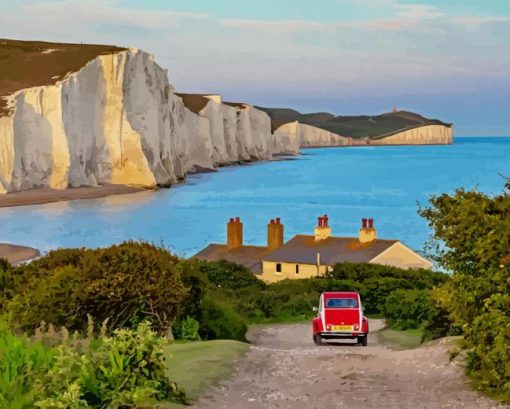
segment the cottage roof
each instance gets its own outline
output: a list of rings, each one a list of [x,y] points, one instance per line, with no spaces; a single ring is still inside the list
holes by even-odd
[[[211,244],[196,254],[194,258],[201,260],[212,261],[217,261],[224,260],[245,266],[247,268],[252,272],[257,274],[261,272],[261,261],[265,255],[269,253],[267,247],[259,246],[244,246],[234,249],[228,249],[226,245],[216,244]]]
[[[360,243],[358,238],[348,237],[329,237],[323,240],[315,241],[315,237],[310,235],[296,235],[281,247],[273,251],[263,258],[264,261],[310,264],[317,265],[317,254],[320,253],[320,264],[325,265],[333,265],[344,262],[362,263],[369,262],[377,256],[399,241],[397,240],[385,240],[377,239],[371,242],[365,243]]]

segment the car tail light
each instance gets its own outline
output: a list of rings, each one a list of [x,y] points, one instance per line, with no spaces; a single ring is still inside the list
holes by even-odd
[[[326,325],[326,330],[329,331],[331,331],[331,325],[329,324]]]
[[[354,325],[354,330],[357,331],[359,330],[359,325],[357,324]]]

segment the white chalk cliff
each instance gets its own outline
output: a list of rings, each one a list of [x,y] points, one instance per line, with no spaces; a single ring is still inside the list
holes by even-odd
[[[352,145],[352,138],[342,136],[323,129],[305,124],[295,121],[281,126],[274,131],[274,134],[279,141],[294,151],[299,151],[299,148],[304,147],[321,147],[344,146],[348,146]]]
[[[372,139],[368,140],[370,145],[432,145],[453,144],[453,127],[441,125],[426,125],[393,134],[384,138]]]
[[[196,113],[188,109],[169,83],[167,72],[156,64],[152,56],[135,48],[113,54],[98,56],[77,72],[68,74],[63,80],[51,85],[23,89],[9,96],[10,114],[0,117],[0,193],[19,191],[43,186],[59,189],[82,186],[94,186],[105,183],[125,184],[146,187],[171,184],[184,178],[188,171],[244,161],[267,159],[278,153],[297,153],[296,149],[282,145],[271,132],[271,123],[267,114],[247,104],[229,105],[223,103],[220,96],[211,96],[203,109]]]
[[[248,104],[224,103],[219,95],[200,96],[199,107],[187,105],[185,98],[176,94],[168,79],[167,71],[158,66],[151,55],[135,48],[95,57],[79,70],[52,84],[18,90],[7,97],[10,109],[8,114],[0,114],[0,193],[14,192],[39,187],[50,187],[56,189],[84,186],[95,186],[108,183],[147,187],[170,185],[184,178],[187,173],[240,162],[269,159],[276,154],[297,154],[302,147],[403,144],[442,144],[453,143],[453,128],[439,125],[424,126],[394,134],[385,138],[354,140],[316,127],[295,122],[286,123],[271,133],[271,120],[267,113]]]

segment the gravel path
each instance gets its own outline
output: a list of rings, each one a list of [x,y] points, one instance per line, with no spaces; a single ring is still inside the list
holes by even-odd
[[[436,341],[412,350],[396,351],[380,344],[377,339],[377,330],[383,327],[383,320],[372,320],[368,347],[364,347],[335,342],[319,346],[312,344],[311,324],[275,325],[255,328],[248,336],[253,345],[250,350],[237,364],[236,373],[231,379],[212,389],[192,407],[197,408],[282,409],[347,408],[351,409],[392,408],[412,409],[419,408],[462,408],[469,409],[510,408],[484,397],[470,389],[461,367],[448,359],[448,342],[444,340]]]

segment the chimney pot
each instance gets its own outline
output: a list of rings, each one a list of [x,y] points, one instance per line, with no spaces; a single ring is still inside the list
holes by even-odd
[[[234,218],[230,218],[229,222],[232,223],[234,222]]]
[[[328,221],[329,219],[327,215],[325,214],[323,217],[323,219],[324,223],[323,223],[325,227],[328,227]]]
[[[369,228],[373,229],[371,228],[374,228],[374,220],[375,219],[371,218],[368,220]]]
[[[368,219],[364,218],[362,220],[362,228],[367,228],[367,220]]]
[[[322,217],[318,217],[318,226],[321,227],[323,226],[323,219]]]
[[[280,222],[280,218],[275,218],[277,219],[272,219],[267,229],[267,246],[269,251],[274,250],[283,246],[284,242],[284,226]]]
[[[236,217],[235,221],[236,223],[240,223],[240,217]]]

